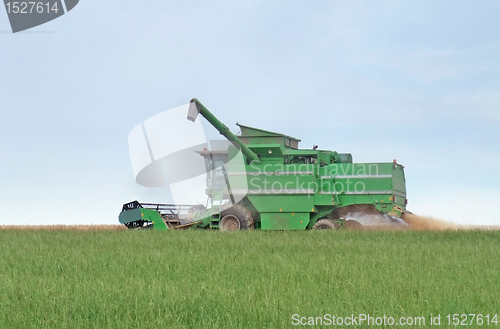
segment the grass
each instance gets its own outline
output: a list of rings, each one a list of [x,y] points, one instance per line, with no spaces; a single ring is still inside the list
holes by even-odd
[[[344,316],[363,313],[374,316],[415,317],[441,314],[442,321],[445,314],[495,314],[500,311],[500,292],[499,231],[474,231],[430,232],[399,231],[395,232],[368,231],[250,232],[184,231],[158,232],[152,231],[72,230],[0,230],[0,328],[201,328],[292,328],[292,314],[308,317],[329,314]]]

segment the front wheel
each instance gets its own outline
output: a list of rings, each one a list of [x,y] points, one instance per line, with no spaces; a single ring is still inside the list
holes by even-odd
[[[232,207],[222,212],[221,215],[222,218],[219,224],[219,229],[222,231],[232,231],[252,229],[254,228],[254,220],[249,210],[241,205],[233,205]]]

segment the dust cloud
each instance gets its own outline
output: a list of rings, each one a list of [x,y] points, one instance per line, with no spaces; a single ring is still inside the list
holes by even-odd
[[[466,229],[469,227],[466,227],[451,223],[438,219],[431,217],[425,216],[421,216],[409,213],[405,213],[401,218],[409,225],[410,229],[422,231],[434,231],[451,230]]]

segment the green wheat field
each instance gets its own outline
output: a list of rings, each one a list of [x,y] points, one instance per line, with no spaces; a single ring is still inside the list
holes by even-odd
[[[448,327],[443,318],[448,314],[480,314],[492,316],[500,312],[500,231],[456,231],[434,232],[398,231],[313,231],[279,232],[264,231],[230,232],[182,230],[165,232],[114,230],[14,230],[0,230],[0,328],[293,328],[292,316],[319,317],[328,314],[345,317],[360,314],[368,314],[372,316],[413,317],[441,315],[441,327]],[[355,325],[351,328],[391,327]]]

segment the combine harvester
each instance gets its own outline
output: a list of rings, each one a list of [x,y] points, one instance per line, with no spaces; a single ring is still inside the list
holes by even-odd
[[[151,228],[162,230],[181,228],[216,229],[227,231],[254,229],[269,230],[291,230],[357,228],[364,226],[396,225],[403,226],[407,225],[401,218],[405,214],[407,201],[403,166],[394,161],[387,163],[353,163],[351,154],[341,154],[334,151],[319,150],[316,146],[312,149],[298,149],[299,139],[281,134],[237,124],[241,130],[241,134],[236,136],[196,99],[191,99],[187,119],[194,121],[199,114],[232,143],[226,151],[199,150],[199,154],[204,157],[207,169],[207,207],[200,205],[148,204],[135,201],[123,205],[118,221],[130,228]],[[239,156],[243,159],[240,166],[232,164],[230,160]]]

